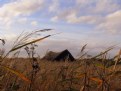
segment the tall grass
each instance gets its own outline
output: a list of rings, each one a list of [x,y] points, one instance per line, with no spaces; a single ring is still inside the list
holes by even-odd
[[[42,32],[49,31],[52,29],[43,29],[45,30],[33,31],[34,32],[28,34],[24,33],[20,34],[20,35],[15,41],[12,48],[6,53],[5,52],[4,47],[0,52],[0,91],[120,91],[121,89],[121,84],[120,86],[121,78],[120,80],[121,74],[121,66],[120,68],[121,61],[120,63],[121,50],[118,52],[116,56],[112,59],[108,59],[107,56],[109,51],[114,49],[114,45],[109,48],[93,57],[88,57],[89,53],[85,50],[87,46],[87,44],[83,46],[81,50],[80,51],[80,56],[77,60],[73,62],[69,62],[68,58],[68,56],[66,61],[58,62],[53,62],[45,60],[40,60],[42,59],[38,56],[34,56],[39,54],[36,53],[36,46],[37,48],[36,42],[39,42],[43,40],[52,36],[53,35],[48,35],[44,37],[32,40],[32,36]],[[21,52],[21,48],[25,50],[28,56],[25,58],[19,58],[19,53]],[[0,39],[3,47],[6,43],[4,39]],[[11,58],[8,56],[14,52],[15,52]]]

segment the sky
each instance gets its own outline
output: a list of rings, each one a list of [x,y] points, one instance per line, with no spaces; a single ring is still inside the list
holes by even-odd
[[[7,47],[9,51],[10,46],[17,36],[24,31],[26,32],[30,32],[36,30],[45,29],[47,28],[54,29],[50,32],[44,34],[52,34],[61,32],[61,34],[52,37],[47,39],[42,42],[38,43],[39,46],[37,50],[40,55],[44,55],[45,54],[47,50],[54,51],[61,51],[65,49],[67,49],[75,56],[77,56],[80,51],[82,46],[86,44],[87,44],[87,49],[89,53],[95,55],[100,52],[105,50],[109,47],[115,45],[116,45],[114,49],[111,53],[110,55],[112,55],[119,51],[121,44],[120,45],[121,41],[120,42],[121,36],[121,0],[0,0],[0,36],[1,38],[5,38],[8,43]]]

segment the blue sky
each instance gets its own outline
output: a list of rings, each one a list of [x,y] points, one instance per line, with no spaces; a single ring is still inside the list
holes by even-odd
[[[17,36],[23,31],[29,32],[38,29],[50,28],[55,30],[52,31],[47,34],[59,33],[57,32],[62,32],[62,34],[52,37],[51,38],[46,40],[41,43],[39,43],[39,51],[38,51],[42,56],[46,51],[47,50],[60,51],[65,49],[69,49],[75,56],[79,53],[79,51],[84,44],[88,44],[87,49],[87,50],[91,50],[91,53],[94,54],[104,50],[109,47],[113,45],[118,44],[111,54],[113,54],[119,50],[121,45],[120,43],[121,35],[120,37],[121,31],[121,0],[0,0],[0,35],[5,38],[11,43],[15,38]]]

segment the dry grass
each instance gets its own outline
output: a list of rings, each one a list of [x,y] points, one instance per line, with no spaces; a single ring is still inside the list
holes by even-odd
[[[120,86],[121,88],[120,80],[121,82],[121,75],[117,73],[116,77],[114,74],[113,77],[111,79],[106,82],[102,83],[99,83],[99,81],[103,81],[101,79],[101,75],[107,76],[105,75],[102,68],[98,68],[98,66],[95,70],[95,67],[91,64],[88,65],[86,72],[87,76],[87,80],[86,84],[85,84],[85,66],[81,62],[82,60],[75,62],[52,62],[44,60],[39,60],[40,69],[35,78],[34,82],[32,86],[32,91],[80,91],[81,88],[82,90],[82,91],[112,91],[116,91],[116,89],[121,89]],[[1,69],[0,76],[3,76],[4,74],[4,78],[0,81],[1,87],[1,91],[10,91],[28,91],[29,85],[27,82],[22,80],[15,75],[10,73],[5,70]],[[3,64],[16,70],[27,76],[30,80],[31,78],[31,68],[32,70],[31,64],[29,59],[17,58],[19,59],[6,59]],[[104,88],[103,90],[102,89],[102,84],[103,84],[105,83]],[[121,69],[120,67],[115,68],[120,71]],[[106,70],[107,72],[105,73],[109,74],[110,72]],[[110,84],[109,85],[109,87],[108,87],[106,83]],[[84,84],[85,86],[86,85],[85,90],[84,89]],[[6,71],[8,73],[5,75]],[[104,78],[106,78],[105,76]],[[90,81],[89,79],[90,77]],[[100,73],[97,73],[98,72]]]
[[[45,60],[41,60],[39,57],[35,57],[37,45],[35,43],[45,39],[51,36],[52,35],[48,35],[44,37],[33,40],[32,40],[28,42],[28,38],[29,40],[33,34],[37,34],[38,32],[49,31],[48,30],[44,29],[46,30],[41,30],[33,32],[29,34],[25,34],[24,37],[22,34],[18,37],[13,46],[8,53],[5,54],[3,48],[0,52],[0,91],[120,91],[121,89],[121,83],[120,85],[121,79],[121,69],[120,65],[121,63],[120,61],[121,51],[111,60],[107,59],[107,55],[109,51],[113,49],[113,46],[109,48],[105,51],[100,53],[93,57],[88,57],[88,52],[85,52],[86,46],[88,45],[84,45],[80,51],[81,51],[79,59],[77,61],[71,62],[67,61],[63,62],[53,62]],[[28,58],[18,58],[20,51],[21,48],[25,49],[26,53],[28,54]],[[14,52],[15,51],[16,51],[11,58],[8,58],[9,54]],[[5,41],[2,39],[0,39],[2,42],[3,46],[5,45]]]

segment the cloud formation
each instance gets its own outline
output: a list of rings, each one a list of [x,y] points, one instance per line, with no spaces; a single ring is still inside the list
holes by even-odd
[[[55,22],[60,21],[64,21],[68,23],[77,24],[81,24],[94,25],[96,30],[97,29],[104,31],[103,30],[110,32],[108,33],[118,33],[120,31],[121,27],[120,28],[121,20],[120,21],[121,12],[120,14],[121,9],[120,2],[119,4],[118,0],[76,0],[75,3],[77,4],[73,4],[72,7],[68,7],[63,10],[57,10],[60,11],[56,13],[54,17],[51,18],[51,21]],[[55,9],[57,8],[52,8]],[[58,2],[59,4],[59,1]]]
[[[0,21],[1,21],[6,24],[11,24],[13,20],[17,17],[24,16],[28,16],[33,13],[39,10],[43,7],[44,3],[44,0],[16,0],[16,1],[5,4],[1,7],[0,8]]]
[[[106,30],[112,33],[121,33],[121,10],[115,12],[114,13],[108,14],[105,18],[104,22],[101,22],[98,27],[100,30]]]
[[[121,9],[120,2],[117,0],[70,0],[70,3],[69,1],[57,0],[51,0],[50,2],[47,0],[15,0],[15,1],[3,4],[0,8],[0,25],[11,25],[12,23],[16,23],[17,20],[20,24],[27,22],[28,18],[33,14],[37,12],[39,13],[39,11],[43,9],[44,11],[43,7],[46,6],[45,8],[48,9],[47,14],[49,14],[50,21],[55,22],[63,21],[70,24],[83,24],[92,25],[96,28],[95,29],[102,31],[107,31],[110,33],[119,33],[120,31],[120,23]],[[32,20],[31,23],[31,25],[36,25],[38,24],[32,21],[34,21],[38,22],[36,20]],[[46,15],[45,17],[47,17]]]
[[[12,26],[8,33],[4,34],[6,35],[8,39],[13,40],[15,35],[22,32],[23,30],[27,30],[28,33],[30,29],[31,30],[46,28],[51,28],[57,30],[61,30],[59,31],[67,34],[62,34],[60,38],[55,38],[55,41],[51,40],[47,41],[47,42],[42,44],[42,49],[48,49],[50,46],[50,49],[61,50],[65,48],[69,48],[76,52],[79,48],[85,44],[86,44],[90,45],[88,49],[95,48],[97,49],[95,50],[100,50],[105,49],[109,45],[117,43],[120,43],[120,39],[119,34],[121,34],[121,5],[121,1],[119,0],[7,0],[7,3],[2,3],[0,7],[0,32],[7,31],[3,28],[10,28],[7,26]],[[116,35],[111,35],[109,34],[114,34]],[[66,41],[63,39],[67,39]]]

